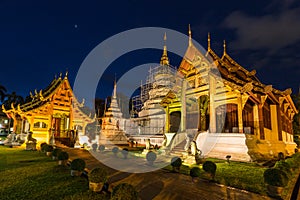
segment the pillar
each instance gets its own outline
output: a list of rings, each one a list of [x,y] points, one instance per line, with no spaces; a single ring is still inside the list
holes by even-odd
[[[210,119],[209,130],[211,133],[215,133],[216,131],[216,116],[215,105],[214,98],[216,89],[216,81],[214,77],[213,76],[209,76],[209,90],[210,106],[209,105],[210,113]]]
[[[181,132],[185,131],[186,129],[186,83],[187,85],[185,78],[182,82],[181,97],[181,119],[180,128]]]
[[[242,96],[238,97],[238,105],[237,103],[238,111],[238,125],[239,133],[243,133],[244,132],[243,129],[243,117],[242,113],[243,113],[242,101],[242,97],[240,97]]]

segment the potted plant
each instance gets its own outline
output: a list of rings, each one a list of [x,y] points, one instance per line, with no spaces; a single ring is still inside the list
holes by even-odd
[[[100,152],[104,152],[105,148],[105,146],[103,145],[99,145],[98,149]]]
[[[128,153],[128,149],[127,148],[123,148],[122,151],[121,151],[124,157],[124,159],[127,159]]]
[[[93,143],[92,145],[92,149],[95,153],[96,152],[98,145],[97,143]]]
[[[148,162],[148,164],[152,166],[157,157],[156,153],[152,152],[154,151],[150,151],[146,154],[146,158]]]
[[[97,167],[99,168],[95,168],[88,174],[89,186],[90,190],[94,191],[95,192],[99,192],[101,191],[104,184],[106,183],[108,175],[105,169],[101,168]]]
[[[217,166],[216,165],[214,162],[210,161],[206,161],[204,162],[202,167],[205,172],[209,174],[211,180],[214,180],[215,175]]]
[[[200,177],[201,173],[201,172],[200,168],[196,167],[193,167],[190,171],[190,175],[192,178],[192,182],[196,182],[198,177]]]
[[[180,172],[180,168],[182,164],[182,162],[181,158],[176,156],[177,157],[173,157],[171,160],[171,164],[173,169],[173,172]]]
[[[269,195],[270,196],[275,197],[279,197],[281,194],[284,186],[286,186],[288,181],[288,178],[285,172],[277,168],[270,168],[264,171],[264,181],[267,185],[267,191]]]
[[[111,200],[127,199],[134,200],[138,200],[138,193],[135,188],[131,185],[127,183],[122,183],[113,188],[113,190],[111,194]]]
[[[58,155],[62,150],[58,148],[54,148],[56,149],[53,149],[52,154],[52,158],[53,160],[57,160]]]
[[[69,156],[67,152],[63,151],[61,151],[58,155],[57,157],[58,161],[58,165],[66,165],[67,161],[69,158]]]
[[[54,149],[52,145],[46,145],[45,147],[46,155],[50,157],[52,154],[53,149]]]
[[[83,159],[77,158],[78,159],[74,159],[71,163],[70,165],[71,171],[71,176],[79,176],[83,173],[82,172],[85,168],[86,163],[85,162]]]
[[[119,148],[118,147],[114,147],[113,146],[112,151],[115,157],[117,157],[117,153],[119,152]]]

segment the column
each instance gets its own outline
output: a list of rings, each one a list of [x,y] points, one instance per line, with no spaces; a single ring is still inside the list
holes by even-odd
[[[210,104],[209,109],[210,107],[210,119],[209,130],[211,133],[215,133],[216,131],[216,115],[214,99],[215,93],[216,81],[214,77],[210,76],[209,77],[209,92]]]
[[[253,111],[254,125],[254,135],[258,136],[260,134],[259,123],[259,116],[258,109],[258,105],[255,104],[253,107]]]
[[[165,108],[166,113],[165,117],[166,115],[165,126],[165,132],[168,133],[170,132],[170,128],[169,130],[170,126],[170,116],[169,109],[169,105],[167,105],[166,110]]]
[[[180,127],[181,132],[185,131],[186,129],[186,85],[187,83],[185,79],[184,78],[182,82],[181,97],[181,120]]]
[[[240,97],[242,96],[238,97],[238,125],[239,133],[243,133],[244,132],[243,129],[243,118],[242,114],[243,112],[242,101],[242,97]]]
[[[264,130],[263,114],[263,106],[261,103],[259,106],[258,104],[258,108],[259,122],[260,137],[259,139],[263,140],[265,139]]]

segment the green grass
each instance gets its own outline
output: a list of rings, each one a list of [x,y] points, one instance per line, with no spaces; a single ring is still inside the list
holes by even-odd
[[[69,168],[58,166],[56,162],[45,156],[44,154],[37,151],[26,151],[19,148],[11,148],[0,146],[0,180],[1,184],[0,191],[0,198],[4,200],[7,199],[70,199],[74,200],[79,199],[109,199],[109,197],[103,194],[99,194],[89,191],[87,178],[79,177],[71,177]]]
[[[212,161],[216,163],[217,167],[215,178],[215,182],[225,185],[245,190],[253,192],[260,194],[266,195],[266,190],[263,178],[263,174],[266,168],[260,166],[254,163],[232,162],[231,161],[229,165],[225,160],[216,159],[212,158],[205,159]],[[190,166],[186,165],[182,165],[180,169],[180,173],[183,174],[189,175],[190,169],[194,167],[198,167],[201,169],[201,173],[200,178],[207,179],[208,177],[204,170],[202,170],[202,165],[197,165],[195,164]],[[169,165],[163,168],[170,171],[171,171],[173,166]]]

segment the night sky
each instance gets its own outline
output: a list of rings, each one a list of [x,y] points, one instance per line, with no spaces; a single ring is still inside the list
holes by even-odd
[[[188,24],[191,24],[193,38],[205,48],[207,47],[207,33],[210,32],[212,49],[221,57],[223,50],[223,39],[227,44],[227,53],[241,65],[250,71],[256,69],[258,77],[263,84],[271,84],[275,88],[282,90],[292,88],[294,93],[298,92],[300,71],[300,3],[292,0],[256,1],[243,1],[240,5],[233,1],[164,1],[154,0],[150,1],[142,0],[102,1],[66,1],[58,0],[28,1],[0,0],[0,52],[1,74],[0,84],[6,87],[9,93],[14,91],[25,97],[31,91],[43,89],[52,81],[55,75],[69,71],[69,79],[72,85],[76,76],[77,72],[86,56],[100,43],[111,36],[130,29],[142,27],[161,27],[175,30],[184,34],[188,34]],[[150,51],[145,50],[133,52],[122,57],[113,63],[100,84],[103,88],[97,92],[97,96],[104,98],[111,93],[114,77],[120,78],[125,70],[138,64],[160,62],[161,51],[156,50]],[[171,65],[179,66],[180,58],[170,55]],[[161,44],[163,45],[163,32]]]

